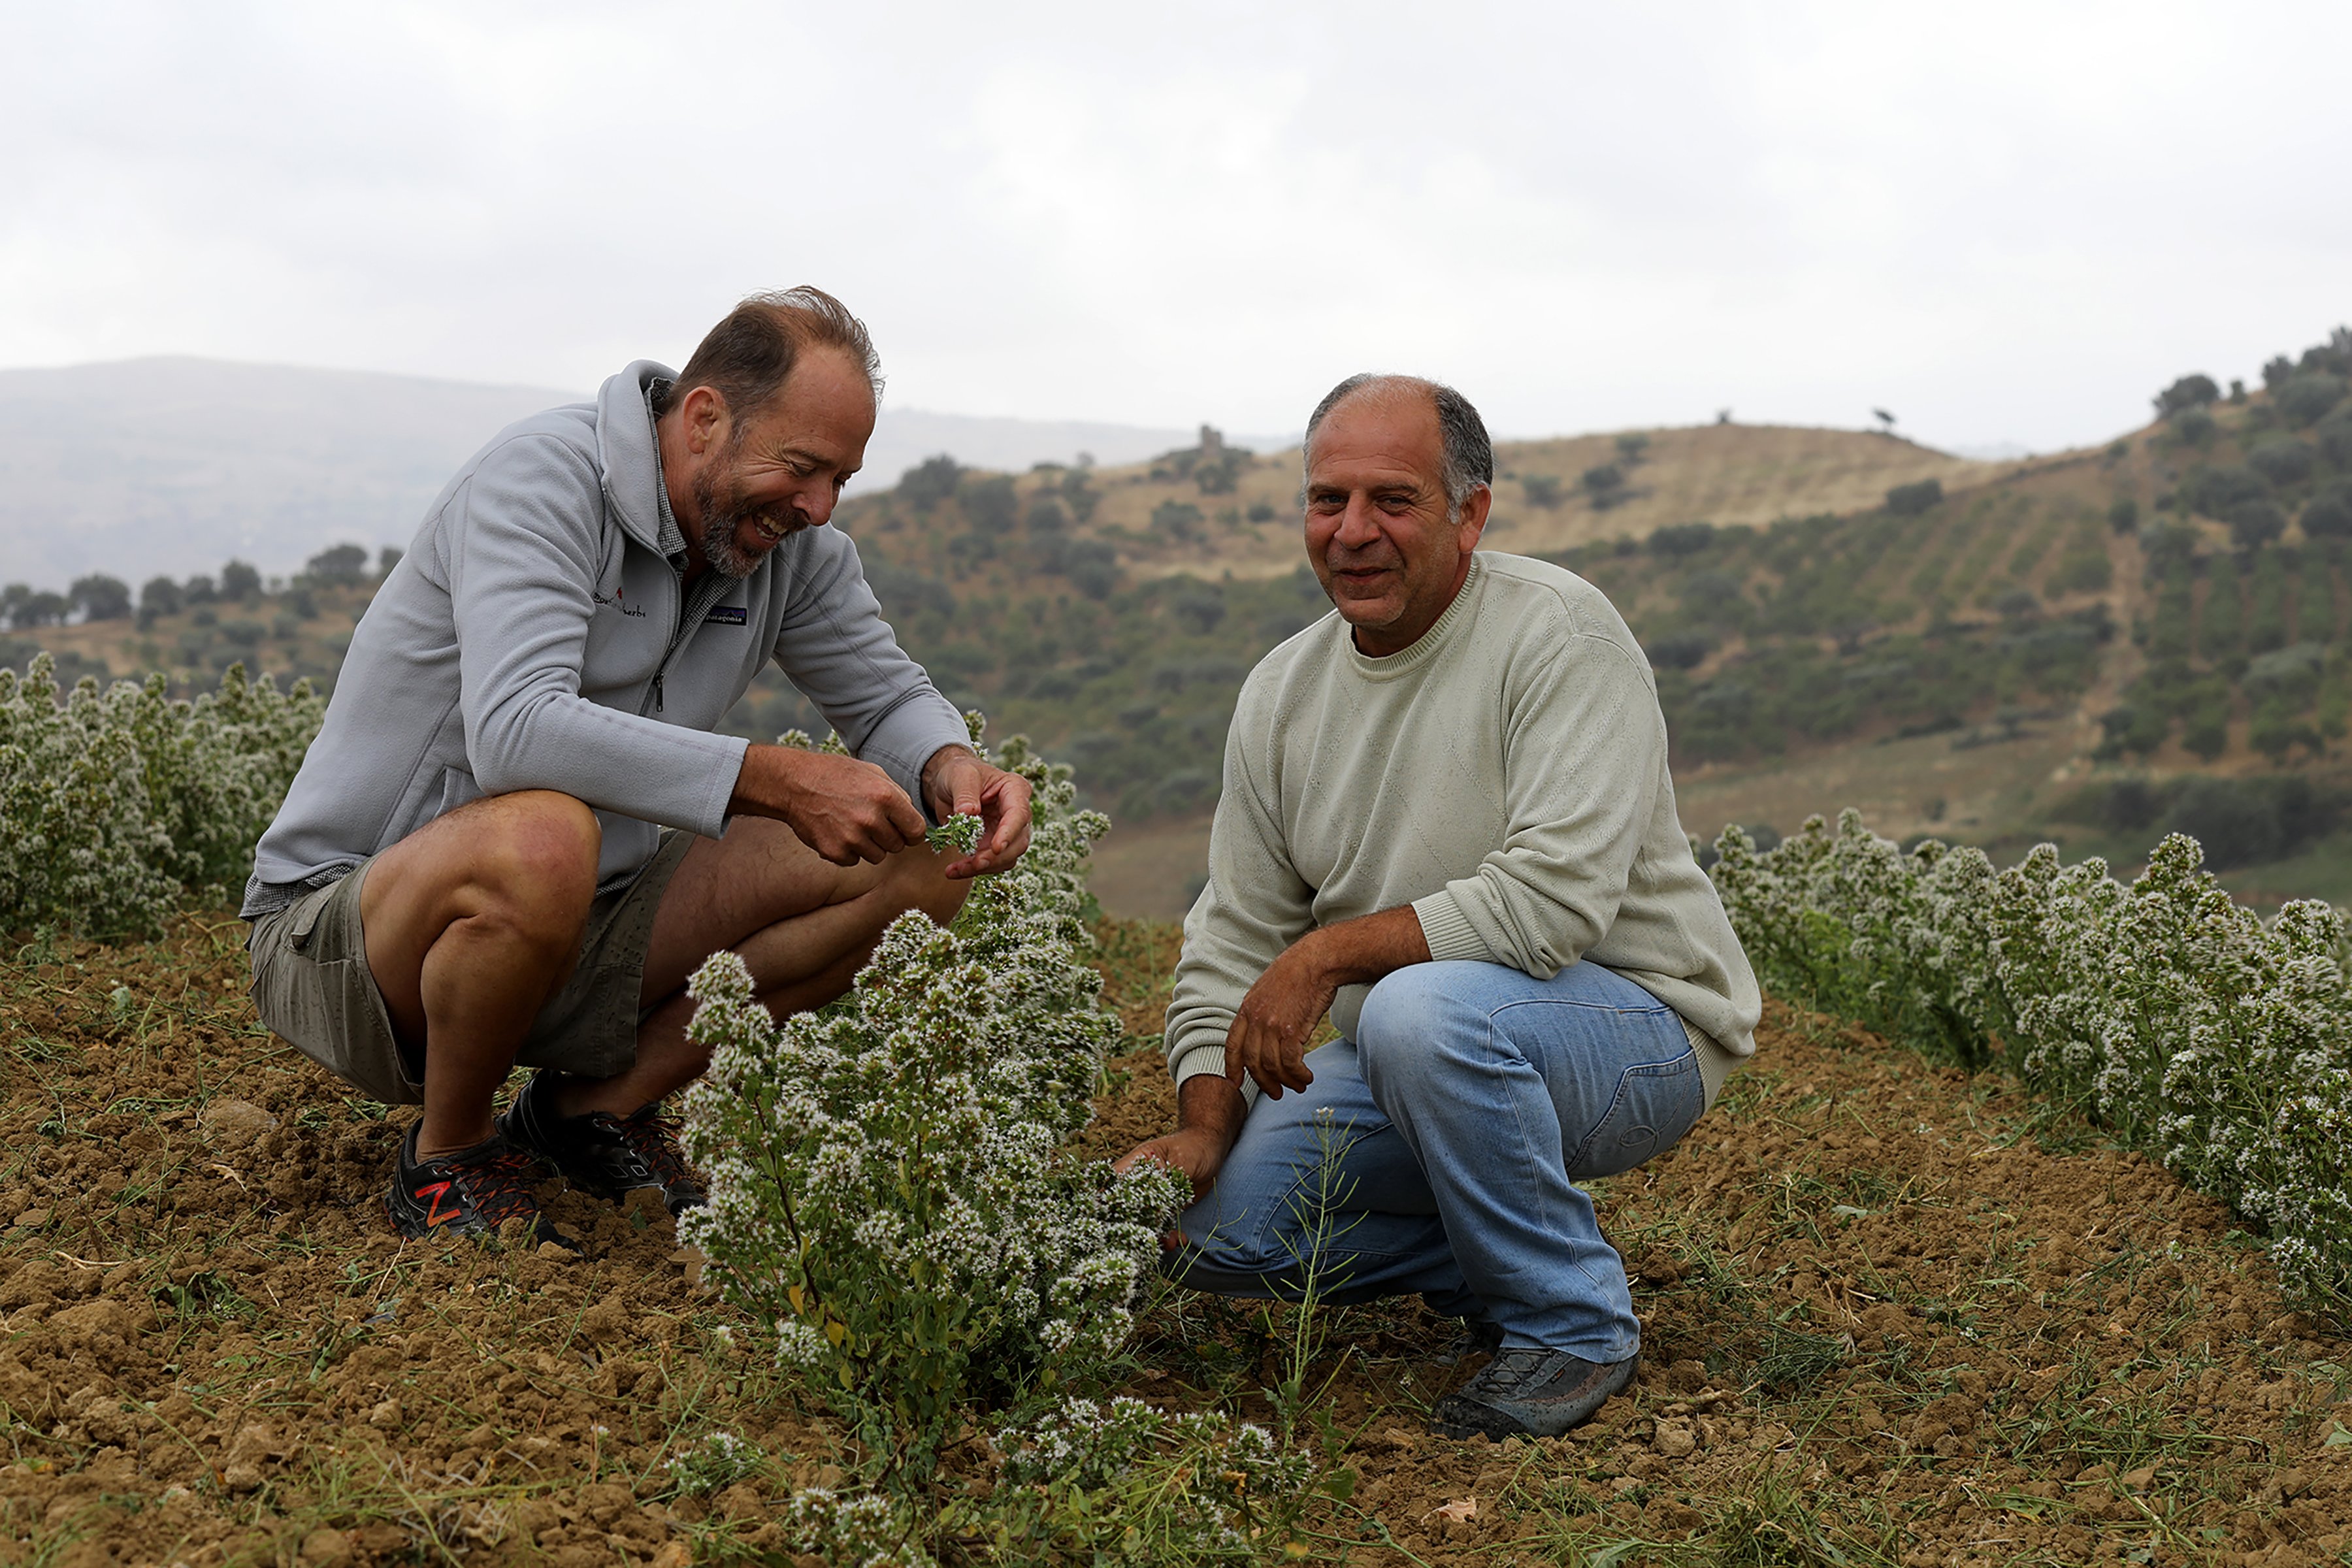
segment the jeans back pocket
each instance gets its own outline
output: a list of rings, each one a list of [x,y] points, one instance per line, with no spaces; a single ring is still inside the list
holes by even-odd
[[[1680,1057],[1663,1062],[1633,1065],[1624,1069],[1608,1111],[1569,1159],[1567,1173],[1571,1179],[1583,1180],[1613,1175],[1631,1169],[1676,1142],[1696,1121],[1705,1110],[1705,1089],[1696,1049],[1686,1049]]]

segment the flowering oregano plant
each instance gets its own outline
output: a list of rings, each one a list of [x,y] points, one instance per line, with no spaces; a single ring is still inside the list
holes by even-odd
[[[961,1490],[923,1499],[870,1489],[803,1489],[792,1497],[779,1520],[799,1563],[822,1562],[828,1568],[934,1568],[941,1560],[1031,1564],[1043,1568],[1176,1568],[1276,1561],[1305,1554],[1297,1519],[1318,1489],[1316,1459],[1307,1450],[1284,1445],[1264,1427],[1217,1412],[1171,1413],[1126,1396],[1099,1401],[1076,1396],[1052,1404],[1025,1423],[1004,1421],[972,1441],[995,1484],[983,1491]]]
[[[60,700],[51,656],[42,652],[22,674],[0,669],[0,931],[53,921],[100,938],[150,931],[190,899],[222,900],[244,881],[255,841],[274,815],[323,715],[323,704],[303,680],[281,695],[269,677],[251,682],[241,665],[231,665],[216,690],[185,700],[171,700],[163,675],[106,688],[86,676]]]
[[[990,1554],[995,1561],[1039,1561],[1154,1568],[1166,1563],[1259,1563],[1301,1554],[1296,1520],[1318,1479],[1315,1458],[1304,1448],[1286,1446],[1265,1427],[1217,1413],[1171,1413],[1123,1395],[1107,1401],[1070,1398],[1024,1426],[1007,1426],[995,1438],[1004,1464],[999,1488],[1006,1496],[987,1520]]]
[[[1846,811],[1833,834],[1819,816],[1773,851],[1759,854],[1737,827],[1722,835],[1714,876],[1735,926],[1768,986],[1976,1066],[1997,1039],[2010,1067],[2034,1089],[2077,1107],[2200,1188],[2269,1227],[2283,1281],[2293,1293],[2343,1316],[2352,1302],[2352,1205],[2340,1176],[2352,1163],[2352,985],[2347,985],[2346,916],[2323,901],[2292,901],[2268,924],[2232,900],[2207,869],[2194,838],[2168,836],[2131,886],[2115,881],[2102,859],[2065,868],[2048,844],[2000,873],[1979,850],[1926,841],[1906,854]]]
[[[1066,1155],[1061,1145],[1091,1117],[1090,1096],[1118,1023],[1100,1007],[1080,913],[1086,854],[1108,819],[1076,808],[1068,768],[1046,765],[1016,739],[990,760],[1028,779],[1035,792],[1033,845],[1013,869],[977,879],[950,929],[913,912],[891,924],[849,995],[826,1009],[777,1022],[758,1001],[740,959],[722,952],[696,974],[693,1037],[713,1047],[712,1067],[686,1100],[687,1148],[709,1176],[710,1204],[681,1221],[681,1237],[702,1250],[721,1292],[759,1323],[776,1359],[795,1366],[869,1448],[906,1472],[893,1490],[931,1471],[943,1440],[975,1394],[1063,1380],[1112,1354],[1128,1334],[1132,1306],[1181,1195],[1177,1177],[1155,1166],[1125,1174]],[[973,820],[940,832],[957,851],[972,843]]]

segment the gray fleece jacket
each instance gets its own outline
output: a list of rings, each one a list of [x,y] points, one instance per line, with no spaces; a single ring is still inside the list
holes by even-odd
[[[605,382],[594,402],[560,407],[511,425],[472,458],[444,490],[357,626],[322,728],[257,851],[243,913],[253,919],[337,878],[455,806],[482,795],[542,787],[567,793],[595,807],[604,829],[599,887],[623,886],[655,853],[660,824],[719,837],[748,742],[709,732],[772,657],[861,758],[885,768],[920,806],[919,769],[940,747],[969,741],[961,718],[894,640],[848,537],[828,525],[787,536],[746,579],[705,573],[689,595],[681,574],[684,540],[667,505],[649,405],[651,384],[675,373],[643,360]]]

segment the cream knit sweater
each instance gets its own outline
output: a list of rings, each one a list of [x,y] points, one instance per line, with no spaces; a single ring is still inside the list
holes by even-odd
[[[1760,992],[1711,882],[1696,865],[1675,811],[1664,724],[1649,667],[1623,620],[1597,588],[1565,569],[1507,554],[1480,552],[1455,602],[1415,644],[1386,658],[1362,656],[1336,612],[1271,651],[1246,679],[1228,736],[1223,791],[1212,830],[1209,882],[1189,914],[1165,1034],[1173,1078],[1223,1072],[1223,1041],[1239,1002],[1276,955],[1311,929],[1412,903],[1434,960],[1486,960],[1545,979],[1580,960],[1600,963],[1641,985],[1679,1014],[1698,1051],[1709,1104],[1738,1058],[1752,1055]],[[1332,1003],[1334,1026],[1351,1038],[1368,986],[1347,986]]]

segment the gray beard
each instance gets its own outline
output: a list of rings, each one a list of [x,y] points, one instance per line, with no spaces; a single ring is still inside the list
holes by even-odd
[[[694,494],[700,515],[699,540],[704,558],[712,569],[729,579],[743,579],[757,566],[760,558],[750,555],[738,546],[734,538],[744,515],[737,498],[730,496],[726,505],[722,505],[718,492],[718,473],[708,468],[698,479]],[[728,472],[730,478],[737,442],[728,448]]]
[[[741,518],[739,513],[719,510],[705,502],[699,538],[702,552],[711,569],[729,579],[740,579],[748,576],[760,562],[741,550],[735,542],[735,535]]]
[[[698,539],[704,559],[714,571],[733,581],[748,577],[772,552],[773,546],[755,553],[745,551],[736,542],[741,525],[760,512],[745,506],[740,492],[734,487],[735,456],[740,447],[742,430],[740,425],[728,448],[723,475],[717,468],[708,469],[697,479],[694,493],[699,516]],[[804,528],[809,523],[794,506],[790,515]],[[729,491],[722,501],[719,485],[722,477],[729,481]]]

